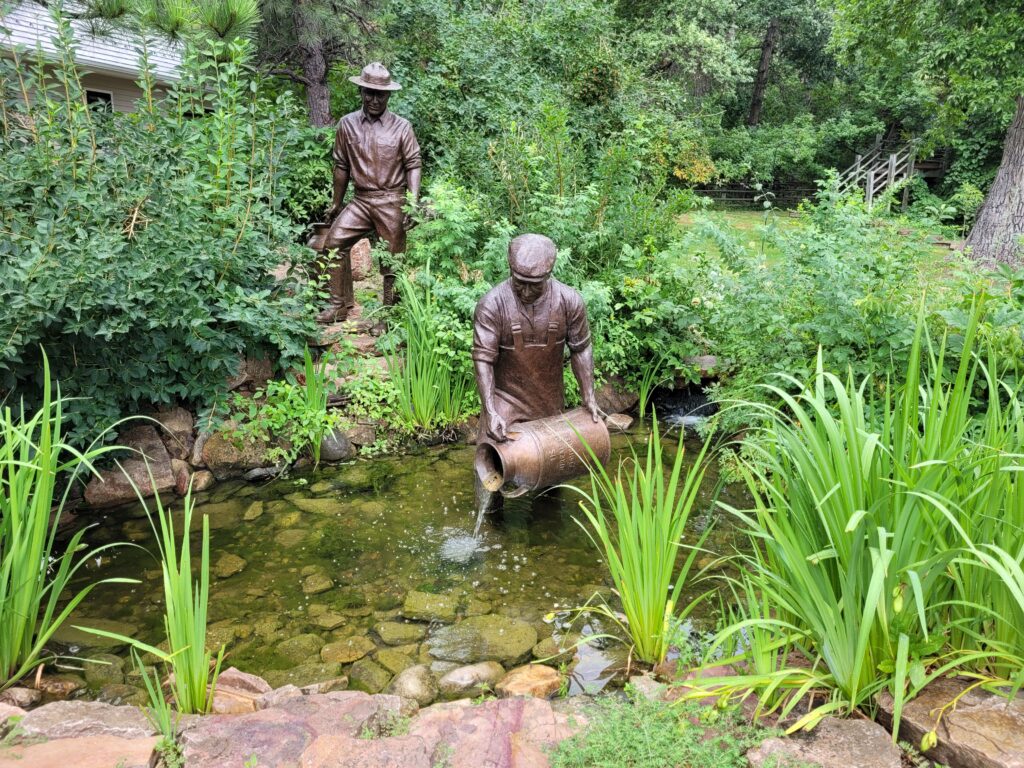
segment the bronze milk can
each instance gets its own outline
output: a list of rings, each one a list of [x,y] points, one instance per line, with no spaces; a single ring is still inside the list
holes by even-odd
[[[475,468],[484,487],[490,492],[499,491],[506,497],[518,497],[530,491],[553,486],[587,472],[592,460],[587,445],[603,466],[610,460],[610,436],[603,419],[595,422],[589,412],[579,408],[561,414],[528,422],[514,424],[509,430],[507,442],[497,442],[486,439],[478,444],[475,460]]]

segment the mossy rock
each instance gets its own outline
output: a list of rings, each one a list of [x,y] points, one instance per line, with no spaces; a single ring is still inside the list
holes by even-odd
[[[368,658],[363,658],[353,664],[349,671],[349,689],[361,691],[371,694],[380,693],[392,679],[392,674],[382,666]]]
[[[412,591],[407,594],[402,609],[402,615],[409,619],[422,621],[453,622],[457,616],[458,600],[451,595],[435,594],[419,591]]]
[[[441,628],[434,632],[427,642],[427,649],[432,658],[467,664],[483,661],[496,661],[507,666],[516,664],[529,658],[533,648],[537,643],[537,634],[533,626],[523,621],[493,614],[471,617],[451,626]]]

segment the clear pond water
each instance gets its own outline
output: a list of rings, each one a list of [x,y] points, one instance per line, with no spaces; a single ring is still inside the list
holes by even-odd
[[[610,581],[600,554],[577,523],[579,494],[565,488],[506,502],[504,511],[486,517],[478,541],[471,538],[475,521],[472,446],[444,446],[409,455],[362,460],[260,485],[225,482],[199,498],[193,528],[206,513],[211,529],[210,639],[227,645],[227,664],[265,676],[273,685],[310,683],[350,668],[321,662],[318,645],[349,638],[373,660],[387,648],[376,628],[384,622],[403,622],[402,605],[411,591],[440,595],[456,605],[459,618],[486,613],[529,623],[542,640],[571,631],[584,634],[610,631],[590,619],[573,619],[572,610],[600,591],[607,594]],[[118,540],[132,542],[89,564],[87,578],[122,576],[140,579],[137,585],[105,585],[95,590],[74,618],[75,623],[109,626],[112,621],[149,644],[163,640],[161,583],[155,541],[141,507],[103,514],[87,537],[93,545]],[[594,689],[608,679],[625,656],[625,646],[603,641],[583,650],[572,679],[572,691]],[[430,663],[439,674],[453,665],[430,656],[429,640],[442,621],[420,622],[426,638],[408,640],[395,649],[414,663]],[[693,541],[717,513],[711,511],[716,477],[710,472],[688,532]],[[726,521],[718,518],[707,548],[718,554],[731,551],[733,533]],[[630,444],[642,451],[646,433],[613,437],[613,463],[628,454]],[[70,651],[84,655],[91,653],[82,638]],[[722,495],[737,503],[738,489],[725,488]],[[675,436],[664,438],[673,453]]]

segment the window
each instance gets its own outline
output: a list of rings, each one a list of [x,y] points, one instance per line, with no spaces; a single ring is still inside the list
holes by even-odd
[[[113,112],[113,92],[87,89],[85,93],[86,104],[101,111],[109,112]]]

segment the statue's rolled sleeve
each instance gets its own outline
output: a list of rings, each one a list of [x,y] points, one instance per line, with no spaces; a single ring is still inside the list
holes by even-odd
[[[341,170],[349,171],[349,163],[347,141],[343,125],[340,122],[336,131],[335,140],[332,152],[332,157],[335,167]]]
[[[472,358],[476,362],[493,364],[498,357],[500,341],[500,330],[498,314],[495,307],[491,307],[486,297],[477,304],[474,316]]]
[[[572,353],[578,353],[584,351],[591,343],[591,337],[585,305],[581,295],[576,291],[572,291],[566,303],[566,343]]]
[[[420,154],[420,148],[414,132],[411,126],[407,126],[402,135],[400,142],[403,166],[406,171],[423,167]]]

